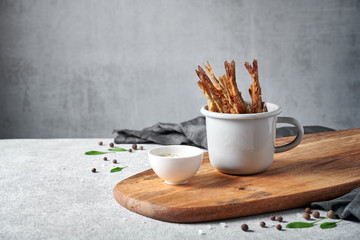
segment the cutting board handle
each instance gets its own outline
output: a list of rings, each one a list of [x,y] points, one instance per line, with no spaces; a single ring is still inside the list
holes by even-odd
[[[278,153],[290,150],[297,146],[297,145],[301,143],[304,134],[304,130],[303,127],[300,122],[295,119],[296,118],[286,117],[277,117],[277,123],[285,123],[293,125],[297,128],[297,135],[295,139],[291,142],[287,144],[280,146],[276,146],[275,149],[275,153]]]

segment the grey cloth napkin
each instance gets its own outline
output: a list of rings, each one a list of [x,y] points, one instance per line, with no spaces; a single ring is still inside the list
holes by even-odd
[[[205,117],[199,117],[178,124],[170,123],[158,123],[150,127],[142,129],[141,131],[124,129],[125,130],[113,130],[118,134],[115,138],[115,143],[155,143],[163,145],[190,145],[199,147],[203,148],[207,148],[205,121]]]
[[[126,129],[122,130],[114,130],[117,134],[114,141],[119,144],[122,143],[155,143],[163,145],[191,145],[207,149],[206,131],[205,122],[205,117],[201,116],[178,124],[170,123],[158,123],[152,126],[139,131],[140,130],[130,130]],[[277,129],[276,137],[296,136],[297,132],[295,127],[283,127]],[[305,134],[310,133],[330,131],[334,131],[335,130],[321,126],[305,126],[304,129]]]
[[[333,210],[337,216],[341,218],[342,219],[347,219],[360,221],[360,188],[357,188],[347,194],[332,200],[320,202],[315,202],[310,204],[310,207],[315,208],[321,208],[328,211],[329,210]]]

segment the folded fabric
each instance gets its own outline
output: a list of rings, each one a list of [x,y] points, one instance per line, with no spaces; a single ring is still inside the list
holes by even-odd
[[[342,219],[348,219],[360,221],[360,188],[357,188],[347,194],[332,200],[320,202],[315,202],[310,204],[310,207],[315,208],[321,208],[328,211],[329,210],[333,210],[337,216],[341,218]]]
[[[118,144],[123,143],[154,143],[164,145],[182,145],[180,144],[196,146],[207,149],[206,130],[206,126],[205,117],[200,116],[198,117],[178,124],[170,123],[158,123],[152,126],[139,131],[140,130],[130,130],[126,129],[122,130],[114,130],[117,134],[114,141]],[[296,136],[297,132],[295,127],[283,127],[277,129],[276,137]],[[333,131],[335,130],[321,126],[305,126],[304,129],[305,134],[319,132]]]
[[[205,117],[198,117],[191,120],[183,122],[179,124],[169,123],[158,123],[150,127],[144,129],[140,131],[134,130],[114,130],[117,134],[114,141],[118,144],[121,143],[155,143],[163,145],[190,145],[199,147],[203,148],[207,148],[205,121]]]

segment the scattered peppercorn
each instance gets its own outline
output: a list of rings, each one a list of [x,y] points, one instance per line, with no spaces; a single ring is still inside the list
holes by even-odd
[[[242,224],[241,227],[242,230],[244,231],[248,231],[248,225],[246,224]]]
[[[132,149],[128,149],[129,152],[132,152]]]
[[[275,216],[273,215],[271,215],[270,218],[273,222],[275,220]]]
[[[107,157],[104,157],[103,160],[106,161],[107,161]]]
[[[335,212],[333,210],[329,210],[327,213],[327,217],[333,219],[337,218],[336,217]]]
[[[114,158],[113,163],[116,164],[117,162],[116,158],[115,160]]]
[[[306,209],[305,207],[305,212],[310,214],[311,212],[311,210],[308,206]]]
[[[114,143],[110,143],[109,146],[113,148],[114,147]]]
[[[306,213],[303,215],[304,219],[309,220],[311,219],[309,218],[311,218],[309,213]]]
[[[265,227],[266,225],[267,224],[263,221],[261,221],[260,224],[261,227]]]
[[[137,148],[137,144],[134,143],[132,146],[132,147],[135,151]]]
[[[279,229],[279,232],[282,228],[282,225],[280,224],[279,223],[276,227],[278,231]]]
[[[101,141],[97,144],[102,145],[103,145],[103,142]]]
[[[312,213],[313,217],[318,218],[320,217],[320,215],[319,211],[315,211]]]
[[[278,216],[277,219],[278,222],[282,222],[283,220],[284,219],[280,216]]]
[[[141,146],[140,145],[139,150],[143,150],[143,146]]]
[[[92,172],[95,173],[96,172],[96,168],[92,168]]]

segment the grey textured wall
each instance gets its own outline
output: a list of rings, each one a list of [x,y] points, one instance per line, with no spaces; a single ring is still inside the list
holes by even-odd
[[[197,0],[193,1],[147,0],[126,1],[114,0],[101,1],[93,0],[52,0],[0,0],[0,138],[87,137],[111,137],[113,129],[129,128],[141,129],[157,122],[180,122],[200,115],[199,108],[207,102],[196,83],[197,78],[194,69],[200,64],[210,60],[216,74],[224,74],[223,61],[235,59],[237,66],[238,87],[248,99],[247,90],[252,80],[243,66],[243,62],[258,58],[264,100],[280,104],[284,115],[296,117],[305,125],[323,125],[337,129],[360,128],[360,0],[342,1],[338,0],[318,1],[313,0],[301,1],[294,0],[274,1],[215,1]]]

